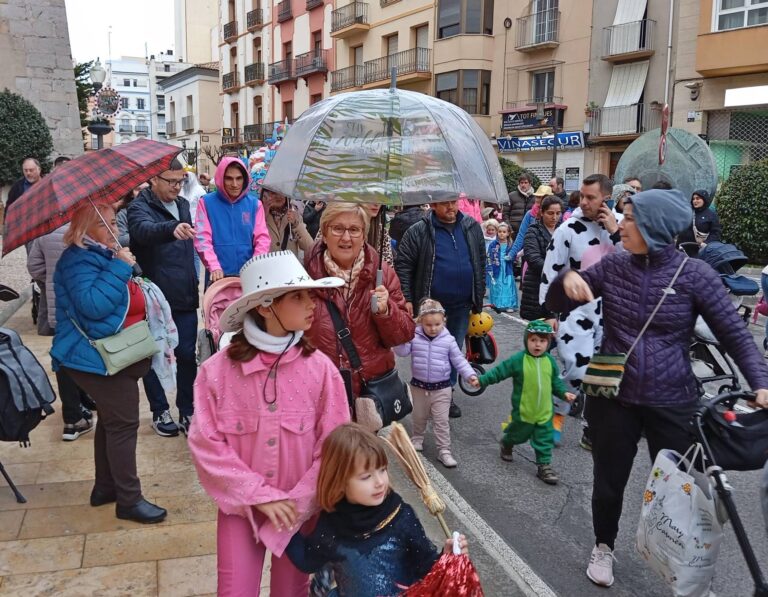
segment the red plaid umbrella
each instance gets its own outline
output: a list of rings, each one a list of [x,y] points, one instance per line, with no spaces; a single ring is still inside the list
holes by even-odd
[[[3,244],[3,256],[28,242],[52,231],[70,221],[72,214],[87,201],[97,204],[111,203],[118,200],[138,185],[168,169],[181,149],[172,145],[144,139],[84,154],[60,166],[33,186],[8,208],[5,219],[7,232]]]

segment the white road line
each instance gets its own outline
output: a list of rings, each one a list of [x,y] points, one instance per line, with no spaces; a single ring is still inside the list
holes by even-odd
[[[557,597],[557,595],[507,544],[457,491],[447,479],[423,456],[421,458],[428,476],[437,492],[444,501],[447,507],[456,517],[464,528],[468,530],[482,542],[483,548],[507,573],[512,580],[523,592],[527,597]]]
[[[510,313],[500,313],[498,314],[524,326],[528,325],[529,321],[522,318],[518,316],[509,314]]]

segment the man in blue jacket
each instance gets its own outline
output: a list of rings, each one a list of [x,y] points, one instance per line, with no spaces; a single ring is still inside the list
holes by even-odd
[[[482,228],[473,218],[465,216],[458,209],[457,198],[431,203],[432,210],[422,219],[408,228],[398,246],[395,268],[398,275],[409,312],[413,315],[422,299],[428,297],[439,300],[446,311],[447,327],[461,349],[466,335],[471,310],[477,313],[481,312],[485,290],[485,244]],[[449,416],[455,418],[461,416],[460,408],[452,402]],[[452,367],[450,384],[455,385],[457,378],[457,371]]]
[[[131,248],[144,275],[160,288],[170,305],[173,320],[178,330],[179,343],[175,351],[177,362],[177,380],[176,403],[179,413],[179,425],[175,424],[170,414],[167,398],[157,375],[152,371],[144,377],[144,386],[153,415],[153,428],[157,434],[165,437],[178,435],[179,428],[187,435],[193,413],[193,385],[197,370],[196,360],[197,310],[199,303],[198,278],[194,261],[194,229],[191,222],[189,202],[179,194],[185,175],[182,164],[175,159],[168,170],[150,180],[151,187],[142,191],[128,206],[128,222]]]

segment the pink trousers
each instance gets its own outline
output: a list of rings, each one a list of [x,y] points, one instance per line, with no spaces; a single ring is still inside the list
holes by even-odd
[[[228,515],[218,511],[217,536],[218,597],[251,597],[260,595],[261,580],[266,548],[264,544],[255,540],[249,522],[240,516]],[[306,597],[309,590],[309,576],[294,567],[287,556],[279,557],[272,555],[270,577],[270,595],[282,597]]]
[[[450,439],[449,412],[452,391],[450,387],[432,391],[411,386],[413,402],[413,409],[412,413],[413,427],[412,439],[421,442],[424,437],[427,422],[431,417],[433,424],[433,429],[435,436],[435,442],[439,452],[444,451],[450,451],[451,443]]]

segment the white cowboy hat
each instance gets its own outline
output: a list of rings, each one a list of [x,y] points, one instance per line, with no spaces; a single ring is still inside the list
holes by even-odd
[[[236,331],[242,328],[244,318],[249,311],[259,306],[269,307],[274,299],[288,292],[304,289],[336,288],[345,284],[343,279],[336,277],[328,277],[317,280],[312,279],[292,251],[281,251],[256,256],[249,260],[240,270],[240,278],[243,295],[225,309],[220,319],[219,325],[222,332]]]

